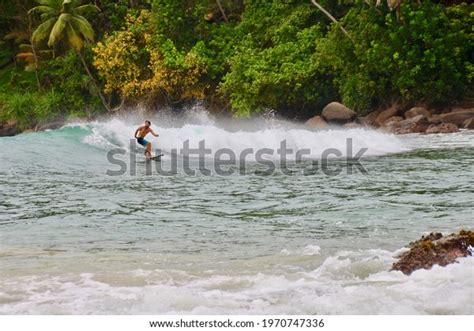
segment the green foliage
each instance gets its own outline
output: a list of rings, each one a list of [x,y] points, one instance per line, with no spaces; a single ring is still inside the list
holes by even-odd
[[[402,2],[398,21],[394,13],[386,12],[382,15],[373,8],[358,6],[351,9],[344,18],[344,23],[354,39],[355,44],[343,36],[335,25],[325,41],[319,49],[328,71],[334,72],[335,77],[334,81],[340,92],[344,103],[361,111],[380,104],[395,102],[404,104],[414,102],[440,103],[447,100],[458,99],[463,95],[472,78],[472,60],[468,56],[473,53],[472,34],[469,30],[473,23],[473,18],[469,13],[473,11],[473,6],[463,5],[448,7],[425,1],[420,4],[409,2]]]
[[[54,118],[60,114],[61,106],[61,96],[53,90],[44,93],[32,92],[1,93],[0,94],[0,105],[1,115],[0,120],[4,121],[13,120],[17,121],[18,125],[21,129],[25,129]]]
[[[318,42],[324,35],[320,24],[312,24],[317,13],[313,9],[308,3],[294,5],[287,2],[276,1],[270,4],[261,2],[253,3],[237,28],[244,37],[237,47],[233,55],[230,59],[231,67],[230,71],[224,78],[220,87],[222,92],[228,96],[237,115],[246,116],[267,108],[283,109],[290,108],[302,110],[306,107],[310,109],[322,105],[330,100],[329,96],[333,92],[331,86],[328,82],[328,75],[322,72],[317,50]]]
[[[65,37],[69,46],[79,51],[83,48],[84,42],[93,42],[94,38],[94,31],[90,23],[83,15],[89,12],[95,12],[100,10],[97,6],[89,4],[83,4],[79,1],[67,0],[37,0],[39,5],[33,8],[28,12],[31,14],[40,14],[42,22],[34,31],[31,39],[33,43],[38,43],[48,38],[47,46],[53,47]]]
[[[341,101],[361,113],[396,102],[406,106],[419,102],[435,104],[448,103],[461,99],[472,86],[474,75],[474,33],[474,4],[458,1],[403,1],[398,9],[390,11],[386,1],[364,0],[318,0],[319,4],[336,18],[337,24],[308,0],[276,0],[268,1],[246,0],[110,0],[94,1],[101,11],[87,0],[38,0],[30,22],[25,12],[34,6],[33,0],[0,1],[0,37],[9,36],[9,40],[0,40],[0,78],[0,117],[18,117],[22,123],[42,121],[49,113],[59,117],[72,112],[88,112],[99,107],[99,98],[107,109],[107,101],[100,92],[104,90],[117,105],[120,97],[128,102],[176,102],[192,99],[216,100],[218,105],[230,104],[234,114],[244,117],[271,107],[292,117],[304,117],[317,113],[329,101]],[[39,93],[35,72],[23,72],[24,67],[35,69],[39,62],[38,77],[43,90]],[[48,42],[54,49],[55,58],[41,55]],[[35,31],[33,38],[37,45],[36,51],[28,44],[31,30]],[[24,61],[13,64],[14,55],[20,52]],[[95,71],[103,80],[96,84]],[[19,46],[12,40],[20,40],[25,45]],[[90,75],[88,63],[95,65]]]
[[[39,73],[41,81],[45,88],[57,91],[60,96],[63,108],[67,111],[72,111],[83,110],[87,108],[92,110],[100,107],[100,102],[97,96],[97,92],[89,77],[82,68],[82,64],[78,55],[74,50],[70,50],[64,56],[49,60],[46,65],[42,66]],[[90,58],[91,54],[87,53]]]

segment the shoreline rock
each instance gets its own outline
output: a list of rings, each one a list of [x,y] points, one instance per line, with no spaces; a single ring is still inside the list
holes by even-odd
[[[320,116],[314,116],[305,122],[305,125],[313,129],[322,129],[328,127],[328,123]]]
[[[372,128],[395,134],[408,134],[412,133],[427,134],[455,133],[460,131],[460,128],[467,129],[474,129],[474,108],[456,108],[430,109],[420,106],[411,107],[410,109],[404,109],[395,104],[385,109],[378,109],[360,117],[352,110],[340,103],[336,102],[332,102],[325,106],[321,114],[308,119],[304,124],[311,129],[323,129],[335,125],[344,128]]]
[[[422,236],[422,238],[409,244],[409,250],[403,253],[398,256],[399,260],[392,265],[392,270],[398,270],[409,276],[414,271],[420,269],[431,269],[433,265],[445,266],[452,263],[457,263],[457,259],[461,257],[473,256],[474,238],[474,231],[468,230],[462,230],[458,233],[455,233],[445,236],[440,233],[431,233],[426,236]]]
[[[346,123],[351,121],[357,117],[357,113],[340,103],[336,102],[332,102],[327,105],[323,108],[321,115],[324,120],[329,122]]]

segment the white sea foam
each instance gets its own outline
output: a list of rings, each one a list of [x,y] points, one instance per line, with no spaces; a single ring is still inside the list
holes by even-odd
[[[94,274],[87,273],[49,278],[45,276],[20,277],[2,281],[0,313],[5,314],[158,314],[370,314],[473,314],[474,258],[460,258],[459,262],[445,267],[435,266],[430,270],[417,270],[408,277],[400,272],[387,272],[393,260],[393,253],[382,250],[343,252],[326,258],[320,266],[311,272],[261,273],[251,274],[244,272],[235,275],[213,273],[208,276],[191,276],[178,280],[162,279],[163,270],[139,271],[129,271],[127,276],[145,278],[145,285],[119,286],[97,280]]]
[[[158,148],[170,153],[174,148],[179,153],[183,146],[184,141],[189,140],[189,148],[197,148],[200,141],[205,140],[205,148],[210,148],[213,154],[220,149],[226,148],[232,150],[238,159],[244,149],[254,149],[252,155],[247,156],[246,160],[254,160],[253,154],[258,150],[266,148],[274,150],[273,156],[265,154],[266,159],[279,158],[276,151],[280,148],[282,141],[286,141],[286,148],[293,150],[287,158],[294,161],[297,150],[307,149],[311,152],[303,157],[310,158],[320,158],[325,150],[332,148],[341,152],[341,156],[350,156],[347,145],[348,139],[352,139],[352,156],[356,155],[359,150],[367,148],[364,156],[381,155],[406,151],[409,150],[400,139],[393,135],[370,129],[339,129],[335,128],[326,130],[313,131],[294,123],[280,121],[276,122],[259,120],[259,128],[251,127],[245,122],[239,125],[240,129],[236,131],[226,127],[226,122],[222,121],[218,123],[204,112],[200,112],[199,115],[186,116],[184,121],[179,122],[159,119],[153,120],[153,128],[161,135],[157,139],[150,135],[148,139],[154,144],[153,148]],[[92,132],[83,139],[85,143],[99,147],[119,146],[128,149],[135,130],[140,123],[134,120],[116,118],[109,121],[89,123],[89,127]]]

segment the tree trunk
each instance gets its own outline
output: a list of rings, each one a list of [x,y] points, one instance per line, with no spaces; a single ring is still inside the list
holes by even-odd
[[[216,0],[218,6],[221,13],[223,17],[225,22],[228,23],[228,19],[225,13],[221,3],[220,0]]]
[[[335,23],[338,23],[338,21],[327,11],[318,3],[314,0],[311,0],[312,3],[321,11],[332,21]],[[348,32],[343,28],[345,27],[340,26],[341,31],[354,43],[356,43],[355,42]]]
[[[77,51],[78,56],[79,56],[84,67],[93,84],[97,90],[98,92],[99,97],[107,111],[109,112],[111,111],[110,107],[107,102],[101,91],[101,90],[92,74],[89,69],[81,52],[79,51]]]
[[[41,84],[39,79],[38,68],[38,59],[34,43],[33,42],[31,36],[32,38],[32,24],[31,17],[28,13],[28,20],[29,24],[28,28],[29,38],[29,42],[30,42],[33,55],[35,63],[35,75],[38,88],[39,91],[43,90],[42,89]]]

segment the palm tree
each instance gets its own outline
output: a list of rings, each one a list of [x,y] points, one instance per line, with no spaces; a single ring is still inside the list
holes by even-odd
[[[88,12],[96,12],[100,10],[97,6],[90,4],[81,5],[81,0],[36,0],[39,5],[31,9],[29,13],[40,13],[42,22],[33,33],[32,38],[32,43],[38,43],[43,40],[48,39],[47,45],[53,49],[53,54],[55,46],[65,38],[67,45],[74,49],[78,55],[86,71],[97,90],[100,98],[105,108],[110,112],[110,108],[100,89],[87,64],[82,53],[85,42],[94,42],[94,31],[91,25],[83,15]]]

